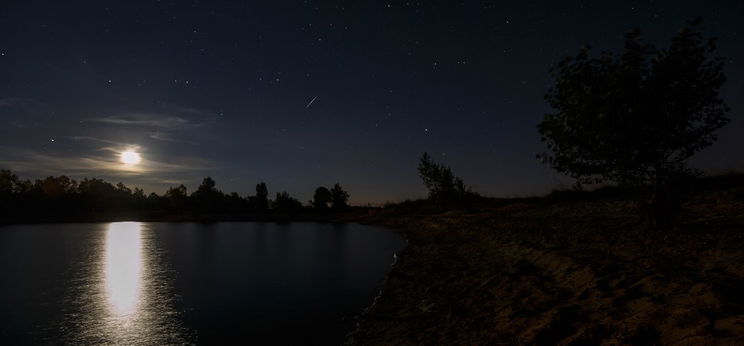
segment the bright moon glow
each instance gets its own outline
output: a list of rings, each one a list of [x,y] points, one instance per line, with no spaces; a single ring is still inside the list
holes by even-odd
[[[141,160],[140,154],[134,151],[129,150],[121,153],[120,156],[121,162],[128,165],[134,165],[140,162]]]

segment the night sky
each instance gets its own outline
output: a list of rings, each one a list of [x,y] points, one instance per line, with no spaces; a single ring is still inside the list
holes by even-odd
[[[316,186],[340,182],[351,194],[353,203],[396,201],[426,195],[415,168],[423,151],[449,166],[477,191],[489,196],[520,196],[543,193],[571,182],[536,160],[534,155],[545,150],[535,126],[550,109],[542,98],[551,83],[549,66],[588,42],[598,50],[621,48],[625,32],[638,26],[648,41],[663,46],[686,21],[701,15],[705,21],[706,35],[719,37],[718,54],[729,59],[725,72],[729,79],[721,93],[731,108],[731,123],[720,131],[720,140],[693,160],[693,166],[712,172],[744,168],[744,21],[744,1],[615,1],[470,1],[416,2],[352,1],[340,2],[286,1],[225,2],[221,1],[3,1],[0,5],[0,168],[11,169],[25,179],[64,174],[74,178],[97,177],[162,193],[167,187],[183,183],[192,191],[205,175],[213,176],[221,190],[253,195],[255,183],[266,181],[271,195],[284,190],[306,202]],[[128,167],[119,163],[119,153],[128,149],[142,154],[142,164]]]

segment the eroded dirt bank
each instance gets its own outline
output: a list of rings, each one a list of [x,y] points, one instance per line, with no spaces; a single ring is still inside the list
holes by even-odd
[[[366,217],[363,222],[391,227],[409,239],[409,246],[400,256],[383,285],[382,293],[372,308],[359,318],[357,328],[347,336],[347,344],[567,344],[586,342],[597,344],[744,344],[744,192],[742,188],[703,194],[685,205],[681,225],[675,230],[655,231],[639,218],[633,201],[605,201],[552,203],[514,203],[473,212],[419,215],[392,211]]]

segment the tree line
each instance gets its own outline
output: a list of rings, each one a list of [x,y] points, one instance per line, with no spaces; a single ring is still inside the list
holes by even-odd
[[[77,181],[66,176],[51,176],[33,181],[21,179],[10,170],[0,170],[0,215],[11,218],[23,216],[62,217],[70,217],[104,213],[148,212],[203,214],[245,214],[290,213],[322,211],[339,211],[349,208],[348,202],[350,195],[337,183],[331,189],[321,186],[316,189],[314,199],[306,206],[286,192],[279,192],[270,200],[267,185],[262,182],[256,185],[255,194],[250,196],[240,196],[237,192],[225,193],[216,187],[216,180],[206,176],[194,192],[190,193],[183,184],[169,188],[162,196],[155,193],[146,194],[141,188],[129,188],[121,182],[114,184],[98,178],[87,178]]]

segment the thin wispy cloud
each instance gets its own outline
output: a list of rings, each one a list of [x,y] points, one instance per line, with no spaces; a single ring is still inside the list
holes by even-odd
[[[172,130],[193,129],[203,126],[206,122],[200,122],[176,116],[166,116],[151,114],[132,114],[128,115],[114,115],[88,119],[89,121],[107,124],[129,126],[133,126],[157,128]]]
[[[163,142],[196,144],[198,140],[211,136],[205,128],[217,121],[217,113],[211,110],[165,104],[161,104],[153,110],[141,111],[125,111],[87,119],[87,121],[119,132],[123,129],[135,131],[138,136],[144,134],[148,139]]]
[[[78,141],[90,141],[102,143],[119,146],[124,147],[132,145],[127,143],[122,142],[105,139],[100,138],[91,136],[70,136],[72,137],[67,137],[68,139]]]
[[[172,157],[166,162],[162,158],[145,156],[141,164],[134,166],[127,166],[118,161],[118,156],[111,153],[104,155],[61,156],[44,153],[32,150],[13,147],[0,147],[0,153],[4,159],[0,160],[0,166],[14,171],[39,177],[49,175],[92,176],[102,175],[118,177],[149,175],[153,178],[158,177],[162,178],[162,174],[175,174],[213,169],[212,163],[207,160],[196,157]],[[105,146],[102,151],[117,151]]]
[[[33,107],[44,106],[44,104],[29,98],[18,98],[10,97],[8,98],[4,98],[0,99],[0,107],[21,107],[26,108]]]
[[[137,127],[147,127],[160,130],[187,130],[201,127],[214,120],[214,112],[209,110],[165,104],[161,104],[156,110],[140,112],[125,111],[99,117],[90,118],[89,121],[94,122],[113,125]]]
[[[186,140],[176,138],[174,135],[168,132],[158,131],[154,131],[156,132],[150,132],[148,135],[149,138],[154,140],[166,142],[181,143],[185,143],[194,144],[194,142]]]
[[[155,140],[164,141],[175,142],[176,140],[168,134],[163,132],[157,131],[149,133],[148,137]]]

